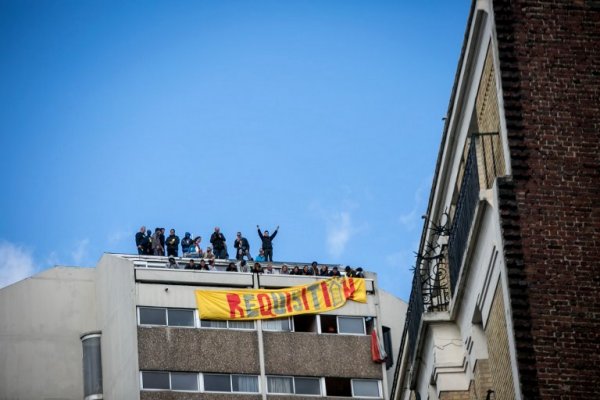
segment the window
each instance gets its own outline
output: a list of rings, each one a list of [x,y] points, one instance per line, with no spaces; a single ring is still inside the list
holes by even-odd
[[[139,321],[140,325],[166,325],[166,309],[162,308],[155,308],[139,307]]]
[[[267,376],[267,387],[268,393],[275,394],[286,394],[309,395],[321,395],[320,378],[304,377],[271,376]]]
[[[254,321],[228,321],[228,328],[233,329],[243,329],[250,330],[255,329]]]
[[[195,327],[194,318],[194,310],[190,309],[174,309],[145,307],[139,307],[139,325],[146,325],[172,326],[179,327]]]
[[[267,383],[268,393],[279,393],[286,394],[293,393],[293,377],[279,377],[267,376]]]
[[[141,371],[141,387],[145,390],[165,390],[180,391],[199,392],[199,374],[192,372],[145,371]],[[259,393],[258,375],[215,374],[207,373],[202,375],[203,391],[208,392],[226,392],[255,393]]]
[[[326,377],[325,380],[326,391],[328,396],[352,397],[351,379],[346,378],[336,378]]]
[[[333,334],[337,333],[337,320],[336,316],[332,315],[320,315],[321,333],[329,333]]]
[[[368,379],[331,378],[327,377],[325,380],[326,391],[328,396],[351,397],[358,397],[381,398],[380,382],[378,380]]]
[[[344,334],[359,334],[364,335],[365,333],[364,318],[360,317],[339,317],[339,315],[337,319],[338,323],[338,332]]]
[[[254,321],[238,321],[216,320],[200,320],[200,327],[204,328],[225,329],[239,329],[250,330],[255,329],[255,325]]]
[[[142,389],[162,389],[166,390],[170,389],[170,385],[169,372],[159,372],[144,371],[142,374]]]
[[[353,397],[369,397],[380,398],[379,382],[377,380],[357,379],[353,379],[352,382]]]
[[[337,333],[342,334],[352,334],[365,335],[365,318],[361,317],[350,317],[330,315],[320,315],[321,333],[329,333],[333,334]]]
[[[204,387],[205,391],[230,392],[231,392],[231,380],[230,375],[210,374],[204,374]]]
[[[294,332],[317,332],[316,315],[297,315],[293,317]]]
[[[275,319],[267,319],[262,321],[262,329],[269,331],[291,331],[291,323],[289,318],[279,318]]]
[[[192,391],[198,391],[198,373],[187,373],[171,372],[171,390]]]
[[[294,377],[295,391],[296,394],[311,395],[320,395],[321,393],[320,386],[320,382],[319,378],[300,378],[296,377],[295,379]]]
[[[257,393],[259,392],[258,381],[258,377],[253,375],[240,375],[218,374],[203,374],[204,391],[211,392],[228,392]]]
[[[99,395],[103,393],[102,380],[101,342],[101,337],[100,333],[92,333],[84,335],[81,339],[83,348],[83,369],[84,391],[84,396],[86,397],[94,395]]]
[[[385,362],[386,364],[386,369],[390,369],[393,366],[394,362],[392,342],[391,328],[384,326],[382,327],[383,337],[383,342],[385,351],[387,355]]]

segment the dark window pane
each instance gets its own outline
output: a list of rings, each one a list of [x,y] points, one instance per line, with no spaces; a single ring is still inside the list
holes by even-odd
[[[142,372],[142,385],[144,389],[169,389],[169,372]]]
[[[297,394],[320,395],[320,383],[318,378],[295,378],[295,393]]]
[[[364,328],[364,320],[362,317],[358,318],[346,317],[338,317],[338,329],[339,333],[363,334],[365,333]]]
[[[232,392],[231,391],[230,375],[204,374],[204,389],[207,391]]]
[[[351,380],[347,378],[332,378],[326,377],[325,379],[326,391],[327,397],[336,396],[351,397],[352,395],[351,384]]]
[[[175,326],[194,327],[194,314],[193,310],[187,310],[170,309],[168,312],[168,326]]]
[[[374,380],[353,380],[352,383],[353,389],[353,393],[355,397],[380,397],[378,381]]]
[[[297,332],[317,332],[316,318],[315,315],[297,315],[293,317],[294,323],[294,330]]]
[[[330,315],[320,315],[321,331],[323,333],[330,333],[332,334],[337,333],[337,321],[336,316]]]
[[[179,373],[171,372],[171,390],[177,390],[198,391],[198,374],[194,373]]]
[[[166,310],[163,308],[151,308],[139,307],[140,321],[140,325],[166,325]]]
[[[392,340],[391,329],[388,327],[383,326],[382,328],[383,336],[384,348],[387,355],[386,362],[386,369],[390,369],[393,366],[394,362],[392,343]]]

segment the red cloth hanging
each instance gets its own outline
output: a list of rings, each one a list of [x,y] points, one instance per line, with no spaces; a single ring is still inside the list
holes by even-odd
[[[378,338],[377,334],[376,329],[373,329],[371,333],[371,350],[372,358],[373,362],[380,363],[384,362],[387,357],[387,355]]]

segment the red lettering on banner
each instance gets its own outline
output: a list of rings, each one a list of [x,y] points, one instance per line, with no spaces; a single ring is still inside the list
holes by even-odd
[[[291,313],[293,311],[292,304],[292,298],[290,293],[289,292],[285,292],[286,302],[286,306],[287,312]]]
[[[303,287],[301,291],[301,295],[305,310],[310,310],[307,297],[307,291],[306,287]]]
[[[347,278],[343,280],[344,297],[346,298],[346,299],[352,296],[352,295],[355,291],[355,288],[353,278]]]
[[[325,283],[327,282],[321,282],[321,287],[323,294],[324,299],[326,307],[331,307],[331,301],[327,284]]]
[[[260,312],[262,316],[273,317],[277,316],[273,313],[272,308],[272,304],[271,299],[269,295],[264,293],[257,294],[257,298],[259,305]]]
[[[226,296],[230,311],[230,318],[234,319],[235,317],[236,319],[236,312],[238,312],[240,317],[241,318],[245,317],[244,309],[240,306],[241,302],[241,299],[239,295],[232,293],[228,293]]]

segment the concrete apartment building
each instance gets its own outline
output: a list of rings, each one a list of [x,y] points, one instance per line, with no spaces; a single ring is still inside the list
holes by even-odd
[[[392,394],[392,399],[596,399],[600,397],[600,274],[600,205],[600,1],[480,0],[473,3],[447,115],[424,227],[410,300],[403,343]]]
[[[394,372],[393,363],[372,362],[370,331],[375,330],[395,360],[398,353],[406,309],[406,303],[377,288],[376,274],[366,273],[366,303],[349,301],[339,309],[319,314],[305,314],[287,318],[251,321],[203,320],[199,314],[194,293],[196,289],[285,288],[325,280],[319,277],[176,269],[165,269],[166,257],[105,254],[95,268],[56,267],[0,290],[0,399],[222,399],[376,398],[389,399],[389,382]],[[219,261],[216,266],[223,271],[226,264]]]

